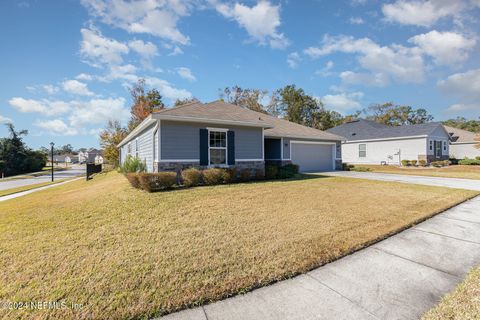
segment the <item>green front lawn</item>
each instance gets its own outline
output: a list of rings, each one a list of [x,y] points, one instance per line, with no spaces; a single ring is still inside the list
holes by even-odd
[[[415,175],[425,176],[442,177],[455,178],[474,179],[480,179],[480,166],[468,165],[453,165],[445,167],[435,168],[409,167],[403,167],[391,165],[386,166],[378,165],[357,165],[354,167],[364,167],[369,168],[371,172],[388,173],[398,174]]]
[[[64,318],[100,318],[107,319],[146,318],[225,297],[296,275],[331,261],[478,194],[471,191],[345,178],[316,176],[308,179],[203,187],[150,194],[130,187],[126,179],[116,172],[98,175],[91,182],[81,180],[0,203],[0,301],[61,301],[83,305],[78,309],[44,310],[0,310],[0,317],[11,318],[39,317]]]

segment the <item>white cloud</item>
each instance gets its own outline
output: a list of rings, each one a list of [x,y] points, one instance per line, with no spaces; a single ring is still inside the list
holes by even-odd
[[[59,90],[59,88],[53,85],[42,85],[43,90],[48,94],[52,95],[53,94],[57,93]]]
[[[349,22],[351,23],[349,24],[359,25],[364,24],[364,20],[360,17],[350,17]]]
[[[446,80],[442,80],[437,83],[440,89],[447,94],[460,98],[464,102],[476,103],[478,104],[480,100],[480,69],[476,69],[461,73],[457,73],[449,76]]]
[[[381,73],[360,73],[349,71],[345,71],[340,73],[340,77],[342,81],[342,83],[347,84],[351,84],[356,85],[360,84],[369,86],[378,87],[383,87],[389,84],[390,80],[385,74]]]
[[[290,68],[294,69],[298,67],[299,61],[301,60],[300,56],[298,52],[291,52],[287,57],[287,62]]]
[[[447,112],[455,113],[456,112],[475,111],[480,111],[480,103],[474,104],[464,104],[460,103],[458,104],[454,104],[452,105],[447,108]]]
[[[131,64],[127,64],[125,65],[116,65],[110,66],[108,72],[105,76],[101,77],[99,77],[99,80],[105,82],[109,82],[113,80],[128,80],[126,81],[134,82],[138,80],[140,78],[135,74],[138,68]]]
[[[304,50],[304,53],[314,59],[337,52],[356,54],[359,63],[361,67],[368,71],[372,78],[381,78],[383,83],[393,80],[403,83],[419,83],[423,81],[425,77],[424,63],[421,51],[417,47],[410,48],[399,45],[393,44],[389,46],[381,46],[368,38],[356,39],[350,36],[343,36],[335,37],[325,36],[321,47],[310,47]],[[352,76],[353,72],[348,75]]]
[[[175,46],[172,51],[167,55],[172,56],[174,56],[179,55],[184,53],[183,51],[180,47],[176,46]]]
[[[424,34],[419,34],[409,39],[408,41],[415,44],[426,54],[432,56],[435,62],[440,65],[455,65],[464,61],[468,58],[469,51],[470,51],[475,47],[476,41],[475,39],[469,39],[458,33],[450,32],[439,32],[434,30]]]
[[[332,75],[332,72],[330,71],[334,66],[334,62],[330,60],[326,63],[325,67],[320,70],[315,71],[315,75],[326,76],[324,77]]]
[[[13,120],[7,117],[0,115],[0,124],[13,123]]]
[[[133,40],[128,42],[128,46],[133,50],[139,54],[143,59],[147,59],[148,60],[152,58],[158,54],[158,50],[156,46],[151,42],[145,42],[141,40]]]
[[[455,97],[459,100],[459,102],[450,106],[447,111],[451,112],[472,111],[480,112],[480,69],[475,69],[462,73],[457,73],[449,76],[447,79],[439,81],[437,84],[441,91],[448,95]]]
[[[65,91],[72,94],[86,96],[91,96],[95,94],[89,90],[87,84],[81,82],[77,80],[67,80],[63,82],[62,81],[62,86],[64,91]]]
[[[177,69],[177,72],[180,77],[186,80],[191,81],[191,82],[196,81],[196,77],[194,76],[189,68],[183,67],[181,67]]]
[[[125,106],[125,99],[121,97],[120,98],[92,99],[86,102],[76,101],[72,101],[71,104],[75,106],[72,113],[68,117],[71,126],[75,128],[80,128],[94,124],[104,124],[110,119],[114,120],[125,121],[130,117],[130,113]]]
[[[361,104],[358,100],[363,97],[363,92],[354,92],[352,93],[342,93],[334,95],[326,95],[320,98],[322,102],[328,109],[332,109],[342,111],[346,111],[348,110],[361,108]]]
[[[192,94],[188,91],[184,89],[180,89],[176,88],[167,81],[165,80],[153,77],[148,77],[145,79],[147,85],[158,89],[161,95],[173,101],[177,99],[182,99],[191,98]]]
[[[129,49],[127,45],[121,42],[105,37],[97,30],[88,29],[82,28],[81,30],[82,38],[80,52],[81,56],[86,60],[86,62],[96,67],[100,67],[104,65],[120,64],[124,61],[122,55],[128,53]]]
[[[468,1],[458,0],[430,0],[426,1],[414,0],[397,0],[396,2],[382,5],[382,11],[387,21],[396,22],[401,24],[428,27],[433,25],[440,19],[445,17],[458,15],[467,7]]]
[[[75,77],[75,79],[85,81],[90,81],[94,79],[94,77],[92,75],[84,73],[81,73]]]
[[[60,119],[53,119],[55,120],[35,121],[34,125],[42,129],[47,130],[50,134],[55,135],[69,136],[78,134],[78,131],[76,129],[69,126],[63,121]]]
[[[19,97],[14,97],[9,100],[9,104],[13,107],[18,111],[24,113],[38,113],[46,115],[56,115],[65,113],[69,111],[70,107],[68,103],[64,101],[52,101],[45,99],[42,100],[26,99]]]
[[[177,23],[180,17],[189,15],[193,8],[195,3],[193,0],[138,0],[134,1],[116,0],[82,0],[81,2],[88,10],[91,15],[100,18],[104,23],[121,28],[131,33],[146,33],[177,43],[185,45],[189,43],[189,38],[177,29]]]
[[[281,24],[280,13],[280,6],[271,4],[269,1],[264,0],[260,0],[255,6],[251,7],[237,2],[233,5],[221,3],[215,0],[210,0],[218,12],[225,17],[236,21],[240,26],[244,28],[253,40],[263,45],[269,44],[273,48],[286,48],[289,44],[289,40],[285,37],[283,33],[279,33],[278,28]]]

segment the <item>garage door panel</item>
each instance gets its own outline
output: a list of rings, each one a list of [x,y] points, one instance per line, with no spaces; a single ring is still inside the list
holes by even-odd
[[[333,151],[332,145],[321,144],[305,143],[291,143],[291,157],[292,163],[299,165],[301,173],[302,172],[330,171],[333,170]]]

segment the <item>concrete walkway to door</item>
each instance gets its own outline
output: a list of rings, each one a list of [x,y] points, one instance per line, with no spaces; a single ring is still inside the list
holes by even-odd
[[[240,319],[265,320],[274,319],[418,319],[425,312],[438,303],[442,296],[448,293],[463,279],[470,268],[480,263],[480,196],[479,196],[381,242],[300,276],[218,302],[168,315],[163,319],[200,319],[204,320],[225,319],[233,320]]]
[[[318,174],[333,176],[367,179],[373,180],[390,181],[404,183],[419,184],[444,187],[464,189],[480,191],[480,180],[469,179],[451,178],[438,177],[420,176],[409,175],[393,174],[370,172],[339,171],[334,171],[332,172],[323,172]]]

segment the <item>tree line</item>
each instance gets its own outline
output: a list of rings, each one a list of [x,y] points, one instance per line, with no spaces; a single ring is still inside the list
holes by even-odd
[[[282,118],[295,123],[322,130],[326,130],[341,124],[361,118],[392,126],[420,124],[433,121],[433,116],[424,108],[417,108],[406,105],[398,105],[392,102],[372,105],[347,115],[343,115],[336,111],[327,109],[320,99],[307,94],[303,89],[292,84],[271,92],[254,88],[243,88],[239,86],[227,87],[219,91],[219,98],[228,103],[234,104],[244,108]],[[132,101],[131,108],[131,116],[127,126],[123,127],[119,121],[109,121],[106,127],[100,134],[100,144],[104,152],[104,158],[112,164],[118,164],[119,158],[119,152],[117,145],[139,124],[152,113],[166,108],[161,95],[156,89],[147,90],[145,80],[141,79],[129,89]],[[458,118],[445,121],[445,124],[476,132],[480,132],[480,121]],[[174,107],[190,102],[199,101],[195,98],[175,100]]]

